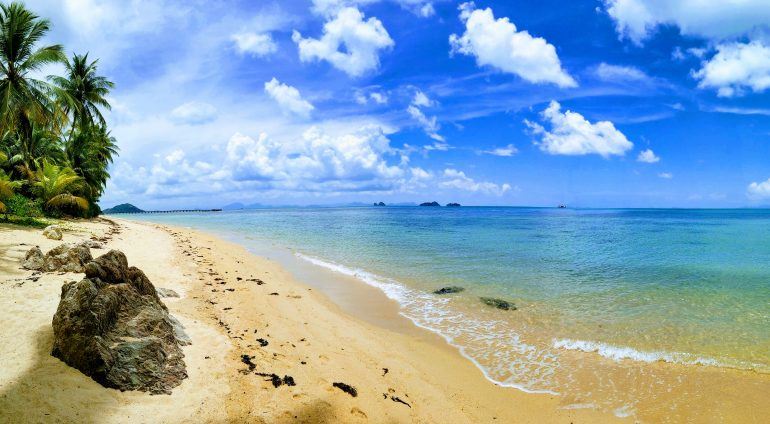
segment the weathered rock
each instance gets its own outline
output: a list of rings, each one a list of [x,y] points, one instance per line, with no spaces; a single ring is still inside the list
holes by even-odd
[[[156,287],[156,291],[159,297],[163,298],[167,298],[171,297],[178,298],[180,297],[178,293],[171,289],[159,287]]]
[[[449,287],[444,287],[434,291],[435,292],[432,293],[441,295],[446,294],[451,294],[458,293],[464,291],[464,287],[454,286],[447,286]]]
[[[25,257],[22,263],[22,267],[29,270],[42,270],[45,265],[45,258],[40,248],[36,246],[28,251],[25,255]]]
[[[84,272],[85,265],[91,261],[92,257],[89,249],[81,245],[76,245],[62,244],[47,252],[45,256],[45,265],[43,270],[50,272],[56,271],[69,272]]]
[[[93,240],[84,240],[77,244],[91,249],[100,249],[104,248],[103,244],[97,241]]]
[[[62,232],[59,226],[55,225],[50,225],[43,230],[43,234],[46,238],[54,240],[62,240]]]
[[[113,250],[88,263],[85,268],[86,278],[78,282],[71,282],[63,285],[60,303],[53,319],[54,341],[52,355],[84,373],[106,387],[119,389],[148,391],[155,394],[169,393],[187,377],[181,346],[190,343],[180,323],[170,316],[165,305],[160,301],[153,285],[140,269],[128,266],[126,257],[122,252]]]
[[[495,298],[485,297],[480,297],[480,299],[485,305],[497,308],[503,310],[515,310],[517,309],[514,304],[507,301]]]
[[[58,271],[67,272],[83,272],[86,264],[92,260],[90,250],[86,247],[79,245],[62,244],[52,249],[44,255],[38,247],[33,247],[26,253],[25,258],[22,263],[22,267],[26,269],[50,272]]]

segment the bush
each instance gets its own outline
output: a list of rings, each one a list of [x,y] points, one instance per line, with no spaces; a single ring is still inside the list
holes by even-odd
[[[30,199],[20,194],[16,194],[5,202],[7,209],[7,213],[24,218],[39,218],[44,216],[42,205],[42,201]]]

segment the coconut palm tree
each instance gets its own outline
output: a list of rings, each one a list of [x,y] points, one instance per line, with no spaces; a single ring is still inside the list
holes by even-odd
[[[71,139],[76,127],[82,129],[92,124],[105,125],[105,120],[99,107],[110,110],[111,106],[106,98],[110,90],[114,87],[114,83],[101,76],[97,75],[97,69],[98,59],[89,63],[88,54],[82,55],[74,54],[71,60],[65,61],[66,73],[65,77],[53,75],[48,77],[53,84],[55,94],[62,110],[72,118],[70,135]]]
[[[0,213],[4,213],[7,212],[7,208],[5,202],[14,195],[15,190],[20,186],[20,182],[16,181],[12,181],[8,175],[4,172],[0,171]]]
[[[60,139],[56,132],[35,126],[29,139],[25,139],[15,132],[8,132],[3,143],[10,154],[9,162],[13,167],[13,174],[19,178],[32,179],[34,175],[34,171],[39,168],[43,160],[48,160],[55,163],[62,163],[65,159],[65,153]]]
[[[53,104],[50,94],[51,88],[46,82],[33,78],[30,74],[41,69],[45,65],[66,60],[61,45],[36,46],[49,31],[51,26],[49,21],[38,16],[29,10],[21,2],[13,2],[9,4],[0,4],[0,128],[7,130],[16,130],[23,144],[31,140],[34,124],[48,124],[54,117]]]
[[[76,132],[67,145],[65,150],[68,164],[74,171],[84,179],[88,189],[88,197],[93,200],[101,196],[109,178],[108,167],[112,162],[118,151],[117,143],[105,126],[92,126]]]
[[[87,199],[79,195],[83,189],[85,184],[83,178],[78,175],[69,167],[61,167],[44,159],[41,166],[35,173],[34,192],[43,202],[45,208],[50,212],[54,211],[83,213],[89,211],[89,203]]]

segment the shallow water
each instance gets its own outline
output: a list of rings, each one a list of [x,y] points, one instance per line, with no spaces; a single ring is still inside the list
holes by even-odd
[[[564,393],[585,380],[575,363],[582,354],[617,363],[631,362],[646,363],[668,362],[691,366],[746,370],[760,374],[770,373],[770,210],[580,210],[482,207],[443,208],[389,207],[385,208],[315,208],[269,209],[197,214],[130,215],[134,219],[189,226],[215,232],[248,247],[275,245],[292,249],[300,259],[352,276],[379,288],[401,305],[402,313],[417,324],[436,331],[476,363],[493,381],[525,390]],[[478,296],[494,296],[515,302],[519,310],[505,312],[481,304]],[[450,284],[465,287],[464,293],[438,297],[429,292]],[[619,398],[612,406],[624,413],[628,400]],[[589,390],[605,393],[599,386]]]

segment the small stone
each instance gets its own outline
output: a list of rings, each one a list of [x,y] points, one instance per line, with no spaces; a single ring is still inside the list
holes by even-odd
[[[159,287],[156,287],[156,291],[159,297],[164,298],[170,298],[168,297],[178,298],[180,297],[178,293],[171,289]]]
[[[43,230],[43,234],[46,238],[54,240],[62,240],[63,235],[61,230],[59,226],[55,225],[50,225]]]

